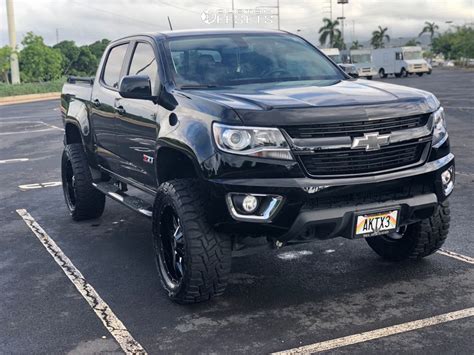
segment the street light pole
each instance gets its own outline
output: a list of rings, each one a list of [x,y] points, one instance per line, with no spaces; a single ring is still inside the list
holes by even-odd
[[[280,0],[277,0],[278,17],[278,30],[280,30]]]
[[[16,84],[20,83],[19,65],[18,60],[18,56],[16,52],[16,33],[14,17],[13,0],[6,0],[7,12],[7,18],[9,37],[10,45],[12,52],[10,57],[11,73],[11,80],[12,84]]]

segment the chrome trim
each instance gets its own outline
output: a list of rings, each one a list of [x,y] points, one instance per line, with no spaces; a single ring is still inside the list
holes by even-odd
[[[228,193],[226,196],[226,201],[229,211],[231,215],[235,220],[240,221],[262,223],[272,223],[272,218],[278,211],[282,205],[283,197],[279,195],[260,194],[246,193]],[[238,213],[233,203],[232,196],[235,195],[249,195],[259,197],[265,197],[272,198],[268,206],[261,215],[249,215]]]
[[[243,186],[262,187],[277,186],[281,188],[294,188],[317,187],[322,186],[326,187],[363,184],[368,183],[375,183],[399,179],[429,173],[440,169],[450,163],[454,160],[454,155],[451,153],[437,160],[426,163],[418,167],[382,174],[378,174],[367,176],[339,178],[329,178],[325,179],[317,178],[284,178],[254,179],[250,178],[242,179],[214,179],[208,180],[214,183],[229,185]]]
[[[329,137],[321,138],[310,138],[306,139],[298,138],[291,139],[288,135],[287,139],[289,139],[293,146],[294,152],[305,151],[333,149],[352,149],[353,141],[350,136]],[[410,129],[394,131],[388,134],[390,137],[390,144],[403,142],[420,138],[430,135],[432,133],[434,125],[434,116],[431,114],[425,126]],[[365,147],[360,147],[361,149],[365,149]],[[376,133],[375,131],[370,133]]]

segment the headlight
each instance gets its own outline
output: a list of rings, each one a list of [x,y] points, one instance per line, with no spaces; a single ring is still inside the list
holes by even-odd
[[[446,140],[448,136],[447,128],[446,123],[445,117],[444,110],[441,106],[437,111],[433,113],[433,117],[434,127],[433,135],[432,144],[434,148],[437,148],[443,144]]]
[[[232,126],[217,123],[213,123],[213,133],[215,141],[219,149],[225,152],[234,154],[276,159],[293,160],[291,155],[288,143],[279,129],[275,128],[267,128]]]

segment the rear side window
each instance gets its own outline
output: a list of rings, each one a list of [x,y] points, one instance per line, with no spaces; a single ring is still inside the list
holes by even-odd
[[[158,76],[158,68],[156,60],[155,54],[152,47],[148,44],[139,42],[136,46],[130,66],[129,75],[145,75],[149,76],[151,82],[152,88],[155,88],[156,83]]]
[[[123,44],[112,48],[109,53],[106,64],[104,69],[103,80],[106,85],[111,87],[118,88],[118,84],[120,79],[120,75],[122,66],[124,60],[128,45],[128,44]]]

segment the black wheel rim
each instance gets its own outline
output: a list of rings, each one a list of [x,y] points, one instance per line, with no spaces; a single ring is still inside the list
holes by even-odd
[[[185,258],[186,254],[185,245],[185,240],[180,220],[173,207],[167,205],[162,211],[160,215],[160,222],[159,235],[155,237],[158,243],[158,264],[165,279],[165,281],[169,286],[174,288],[178,286],[183,278],[185,273]]]
[[[63,187],[66,199],[66,201],[70,210],[74,210],[76,202],[75,183],[76,183],[75,178],[72,167],[71,162],[68,160],[65,167],[64,176]]]

